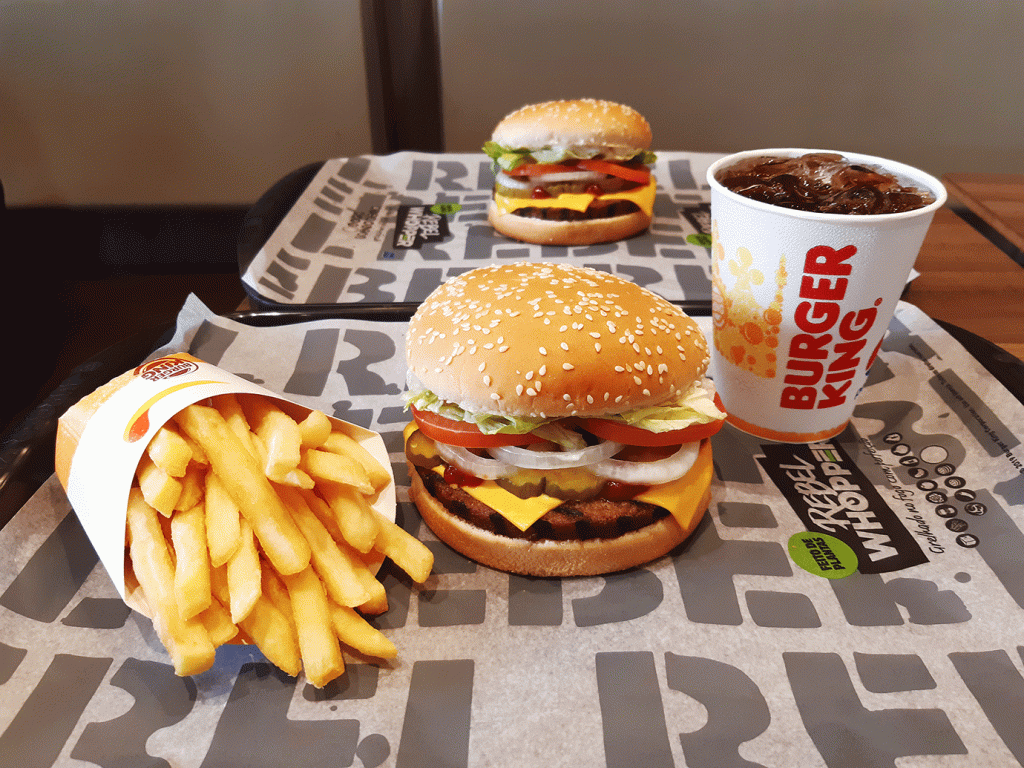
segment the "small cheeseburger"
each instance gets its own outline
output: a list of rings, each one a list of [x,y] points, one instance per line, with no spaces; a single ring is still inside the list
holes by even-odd
[[[495,186],[488,213],[491,224],[502,235],[528,242],[558,245],[581,245],[619,240],[643,231],[651,222],[656,185],[648,165],[656,159],[649,149],[652,139],[651,129],[644,117],[630,107],[606,101],[587,99],[554,101],[525,106],[505,117],[496,127],[483,149],[494,160]]]
[[[405,450],[410,472],[411,497],[434,534],[467,557],[497,569],[535,576],[592,575],[617,571],[649,562],[670,551],[692,532],[709,505],[712,461],[709,437],[720,429],[725,417],[706,374],[708,345],[696,323],[671,303],[623,279],[593,269],[542,263],[515,263],[475,269],[449,281],[431,294],[411,319],[407,338],[408,400],[414,419],[406,429]]]

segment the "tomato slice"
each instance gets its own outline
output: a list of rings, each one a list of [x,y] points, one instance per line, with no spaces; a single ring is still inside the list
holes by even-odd
[[[579,421],[582,427],[597,437],[629,445],[648,447],[656,447],[681,444],[700,440],[713,436],[724,426],[724,419],[706,424],[697,424],[677,430],[657,433],[609,419],[592,418]],[[714,399],[715,406],[724,413],[725,409],[720,396],[715,392]]]
[[[697,441],[710,437],[719,431],[724,423],[722,420],[706,424],[697,424],[677,430],[657,433],[608,419],[593,418],[581,420],[581,426],[597,437],[629,445],[649,447],[676,445]]]
[[[646,184],[649,180],[651,173],[647,167],[642,165],[625,165],[608,161],[595,159],[586,159],[577,161],[577,168],[603,173],[641,184]]]
[[[450,445],[471,448],[480,448],[527,445],[532,443],[543,442],[542,438],[529,434],[484,434],[476,425],[450,419],[429,411],[422,411],[412,408],[413,416],[419,428],[427,437]]]
[[[649,181],[651,173],[646,166],[638,164],[626,165],[609,161],[593,159],[572,160],[557,164],[547,164],[537,163],[521,165],[512,170],[505,172],[511,177],[533,177],[556,173],[570,172],[576,170],[586,170],[614,176],[636,183],[645,184]]]

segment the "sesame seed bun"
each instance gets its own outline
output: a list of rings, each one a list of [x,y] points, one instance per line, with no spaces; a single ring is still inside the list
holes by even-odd
[[[426,299],[410,321],[406,352],[408,370],[426,387],[439,397],[474,412],[541,418],[605,415],[668,402],[686,390],[705,373],[709,362],[708,344],[695,322],[676,306],[627,280],[598,270],[569,265],[532,262],[495,265],[473,270],[446,282]]]
[[[623,147],[637,151],[649,148],[652,140],[651,126],[641,114],[630,107],[609,101],[593,99],[558,100],[524,106],[510,113],[497,124],[492,133],[492,141],[512,148],[538,148],[548,146],[582,146]]]

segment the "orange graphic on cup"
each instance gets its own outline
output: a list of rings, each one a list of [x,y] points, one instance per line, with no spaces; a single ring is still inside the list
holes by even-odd
[[[780,256],[775,276],[775,294],[767,307],[760,306],[754,294],[754,289],[764,284],[766,279],[763,272],[753,267],[753,256],[746,247],[738,247],[734,258],[727,260],[724,248],[719,240],[717,222],[713,222],[712,277],[714,343],[721,355],[738,367],[762,378],[775,378],[777,371],[777,350],[782,319],[783,289],[787,281],[785,254]],[[733,288],[726,288],[721,269],[726,269],[736,279]]]

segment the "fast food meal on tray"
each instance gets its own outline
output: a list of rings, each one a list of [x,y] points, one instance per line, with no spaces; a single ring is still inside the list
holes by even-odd
[[[407,335],[408,401],[414,421],[406,428],[406,454],[410,472],[410,495],[435,535],[468,557],[497,569],[537,576],[595,575],[634,567],[666,554],[691,534],[709,506],[712,465],[710,437],[721,428],[725,417],[706,371],[709,360],[707,341],[694,321],[675,305],[624,279],[594,269],[536,262],[495,265],[470,271],[448,281],[428,297],[411,319]]]
[[[493,228],[506,236],[526,242],[556,245],[582,245],[620,240],[644,231],[651,223],[656,184],[649,167],[656,157],[649,149],[653,138],[650,125],[640,113],[625,105],[594,99],[552,101],[524,106],[499,121],[483,150],[492,158],[496,181],[488,215]]]
[[[179,675],[195,675],[213,666],[216,647],[228,643],[255,643],[270,661],[292,676],[303,670],[309,682],[320,688],[345,671],[342,646],[379,659],[395,657],[395,645],[362,617],[387,610],[387,595],[375,573],[386,556],[418,583],[428,578],[434,560],[428,548],[394,523],[394,481],[380,436],[277,397],[185,354],[165,356],[125,373],[74,405],[59,421],[55,456],[57,473],[94,545],[127,603],[150,618]]]

